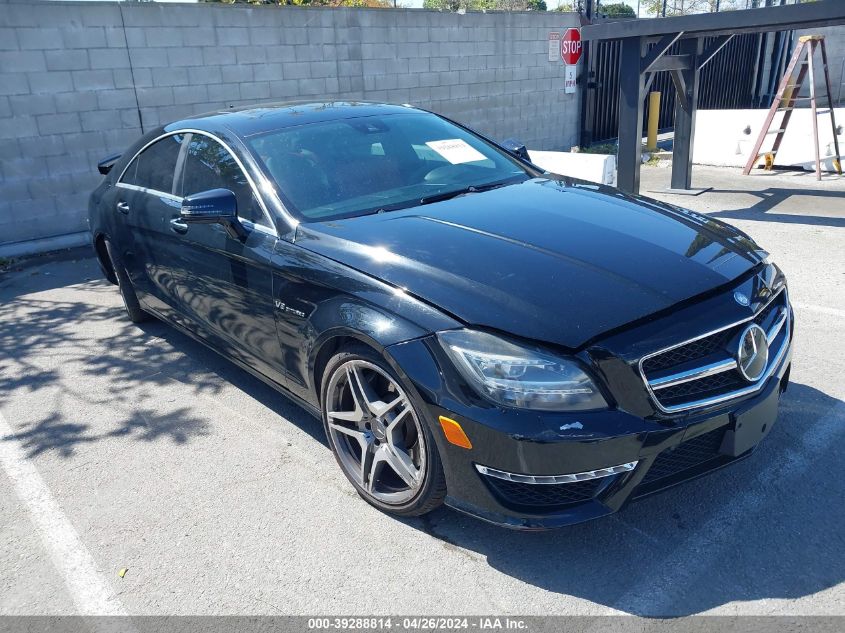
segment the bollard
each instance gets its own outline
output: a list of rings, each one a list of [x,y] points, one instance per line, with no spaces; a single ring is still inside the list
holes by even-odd
[[[657,91],[649,92],[649,108],[648,121],[647,144],[646,149],[650,151],[657,151],[657,137],[659,120],[660,108],[661,92]]]

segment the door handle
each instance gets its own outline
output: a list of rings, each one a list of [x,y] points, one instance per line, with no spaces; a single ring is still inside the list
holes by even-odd
[[[127,202],[121,200],[117,203],[116,207],[117,211],[125,215],[129,214],[130,208]]]
[[[179,218],[178,217],[170,220],[171,230],[177,233],[181,234],[185,234],[188,230],[188,225]]]

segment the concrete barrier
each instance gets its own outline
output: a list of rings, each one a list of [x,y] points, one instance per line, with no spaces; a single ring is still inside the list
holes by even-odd
[[[616,157],[612,155],[529,150],[530,160],[539,167],[553,173],[613,186],[616,184]]]
[[[767,110],[698,110],[694,141],[693,163],[718,166],[744,167],[765,122]],[[779,166],[793,166],[815,171],[814,147],[812,137],[812,112],[808,109],[794,110],[775,162]],[[818,114],[820,152],[823,170],[833,171],[833,131],[830,124],[829,114]],[[837,126],[845,125],[845,108],[834,108]],[[775,135],[771,133],[764,142],[761,152],[771,148]],[[840,133],[838,137],[841,151],[845,151],[845,135]],[[773,129],[778,129],[777,125],[784,115],[779,113],[774,120]]]

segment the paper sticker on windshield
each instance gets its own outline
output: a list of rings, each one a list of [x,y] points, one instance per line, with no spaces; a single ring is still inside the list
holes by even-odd
[[[486,160],[485,156],[461,139],[450,139],[428,142],[425,144],[452,164],[458,164]]]

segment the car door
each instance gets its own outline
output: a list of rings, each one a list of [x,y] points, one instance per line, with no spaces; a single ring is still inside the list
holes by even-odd
[[[210,225],[187,225],[181,221],[181,177],[188,142],[191,136],[190,132],[178,132],[167,135],[141,152],[133,186],[142,190],[145,195],[145,213],[130,214],[136,239],[143,251],[146,284],[151,298],[150,306],[170,320],[188,330],[193,334],[214,344],[207,322],[216,294],[215,289],[223,267],[223,260],[212,255],[223,247],[224,237]],[[165,186],[163,174],[166,170],[169,176],[166,195],[162,190]],[[170,147],[170,152],[157,151],[162,144]]]
[[[246,230],[245,239],[232,238],[220,225],[192,225],[186,236],[199,235],[193,230],[201,228],[215,235],[219,242],[209,243],[202,255],[205,262],[213,261],[216,270],[214,282],[203,289],[204,297],[196,297],[194,301],[202,310],[204,320],[226,348],[228,354],[279,383],[284,383],[284,371],[274,317],[271,261],[277,239],[275,229],[268,213],[257,196],[255,189],[243,165],[230,149],[211,136],[194,132],[187,143],[180,185],[180,195],[185,196],[216,188],[230,189],[237,198],[239,218]],[[197,244],[192,248],[201,249],[201,245]]]
[[[169,318],[175,318],[173,302],[169,295],[172,284],[171,262],[160,251],[158,245],[172,215],[179,212],[182,199],[173,194],[174,178],[182,151],[183,134],[168,134],[149,144],[136,155],[118,179],[115,210],[124,228],[119,239],[123,261],[138,296],[148,306]]]

